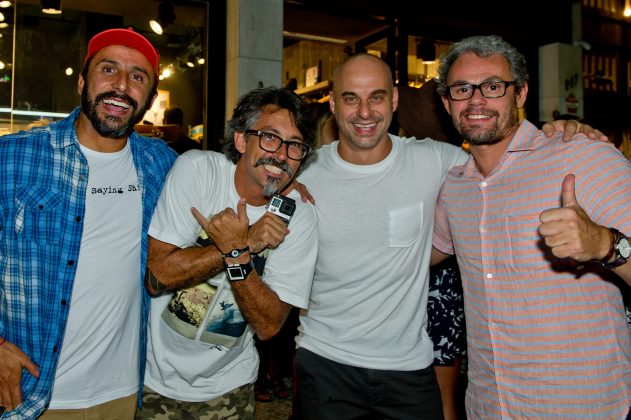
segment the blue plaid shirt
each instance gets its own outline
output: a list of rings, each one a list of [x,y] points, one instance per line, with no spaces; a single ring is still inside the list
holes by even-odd
[[[14,411],[4,414],[8,418],[36,418],[50,401],[55,373],[67,321],[71,296],[79,255],[85,209],[85,200],[89,169],[86,158],[81,153],[74,123],[80,112],[78,107],[66,118],[41,128],[0,137],[0,336],[19,347],[39,368],[40,376],[36,378],[24,370],[21,384],[23,403]],[[133,158],[142,192],[142,232],[139,277],[143,292],[148,242],[147,233],[153,211],[160,194],[163,183],[176,155],[164,142],[143,137],[134,132],[129,138]],[[142,302],[142,319],[140,332],[140,393],[144,376],[146,344],[146,329],[149,306],[149,295],[144,291]]]

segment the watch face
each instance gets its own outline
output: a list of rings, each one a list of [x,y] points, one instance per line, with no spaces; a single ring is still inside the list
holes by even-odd
[[[619,253],[623,258],[628,259],[631,255],[631,243],[630,243],[628,238],[624,237],[620,239],[616,245],[616,247]]]
[[[236,249],[234,249],[229,252],[229,256],[232,258],[235,258],[239,256],[240,255],[240,251]]]
[[[229,278],[231,281],[240,280],[244,280],[245,278],[243,271],[239,265],[235,265],[231,266],[228,266],[226,270]]]
[[[239,249],[234,249],[225,254],[224,255],[223,253],[224,257],[232,258],[236,258],[240,256],[244,253],[248,251],[249,251],[249,247],[246,246],[246,247]]]

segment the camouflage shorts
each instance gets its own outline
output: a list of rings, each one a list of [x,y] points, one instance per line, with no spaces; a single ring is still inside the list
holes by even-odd
[[[172,399],[162,396],[145,386],[143,390],[142,408],[137,410],[135,420],[221,420],[227,419],[244,420],[253,420],[255,403],[254,396],[254,384],[246,384],[222,396],[212,400],[203,402],[189,402]]]

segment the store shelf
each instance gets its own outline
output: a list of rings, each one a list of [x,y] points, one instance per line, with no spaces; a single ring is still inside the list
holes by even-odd
[[[321,93],[324,95],[326,95],[331,86],[331,82],[327,80],[314,84],[308,87],[296,89],[295,93],[299,95],[311,95],[315,93]]]

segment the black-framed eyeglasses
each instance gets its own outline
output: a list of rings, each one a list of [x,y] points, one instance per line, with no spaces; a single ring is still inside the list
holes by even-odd
[[[456,101],[460,101],[470,99],[473,95],[476,89],[479,89],[482,95],[486,98],[492,99],[502,97],[506,94],[507,88],[516,84],[517,82],[513,81],[491,80],[493,81],[488,81],[478,84],[473,84],[457,83],[447,87],[450,99]]]
[[[299,161],[305,158],[309,151],[310,147],[301,142],[295,141],[284,140],[279,136],[273,133],[259,130],[245,130],[245,134],[259,137],[259,147],[268,152],[273,153],[279,150],[283,144],[287,144],[287,158],[294,160]]]

